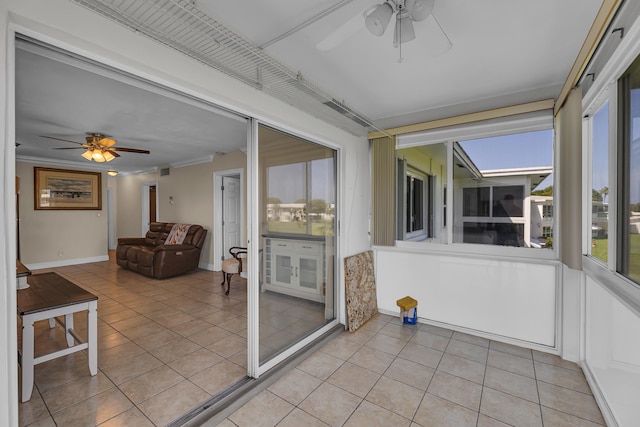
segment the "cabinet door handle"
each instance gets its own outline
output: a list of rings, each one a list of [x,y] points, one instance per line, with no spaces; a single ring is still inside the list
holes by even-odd
[[[296,277],[298,277],[298,267],[295,268],[296,272]]]
[[[313,247],[309,246],[302,246],[303,249],[310,249]]]

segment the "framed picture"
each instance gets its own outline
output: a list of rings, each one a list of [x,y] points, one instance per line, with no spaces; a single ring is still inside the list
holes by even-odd
[[[101,172],[91,172],[34,167],[34,193],[36,210],[101,210]]]

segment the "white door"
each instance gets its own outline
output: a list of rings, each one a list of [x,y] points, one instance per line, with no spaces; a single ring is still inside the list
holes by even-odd
[[[240,246],[241,228],[241,196],[240,179],[237,177],[224,176],[222,179],[222,200],[223,216],[222,220],[223,250],[223,254],[224,258],[230,258],[229,248],[236,246]]]

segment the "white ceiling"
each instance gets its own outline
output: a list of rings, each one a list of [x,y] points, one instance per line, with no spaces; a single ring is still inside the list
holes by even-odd
[[[398,61],[401,52],[393,46],[393,20],[382,37],[373,37],[364,27],[362,13],[379,0],[247,0],[243,1],[197,0],[196,5],[215,19],[243,36],[333,96],[373,120],[380,128],[557,96],[603,0],[436,0],[433,14],[454,45],[451,50],[437,57],[429,54],[438,36],[433,19],[414,23],[417,39],[402,45],[402,62]],[[70,147],[74,144],[43,139],[42,134],[82,142],[86,132],[102,132],[112,136],[120,146],[151,150],[151,155],[127,153],[107,165],[122,171],[132,171],[208,158],[216,153],[244,147],[246,143],[246,127],[244,121],[193,100],[183,101],[180,97],[78,61],[67,59],[35,49],[18,49],[16,75],[16,124],[17,156],[24,158],[44,157],[60,161],[77,161],[82,150],[51,150],[57,147]],[[354,31],[329,50],[320,50],[315,47],[345,24]],[[286,36],[281,36],[333,6],[335,11]]]

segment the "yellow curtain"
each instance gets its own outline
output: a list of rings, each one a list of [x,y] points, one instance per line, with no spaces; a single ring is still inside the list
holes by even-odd
[[[395,179],[396,171],[395,148],[396,144],[395,137],[383,137],[371,139],[372,175],[372,241],[373,245],[385,246],[393,246],[395,241],[396,208]]]

